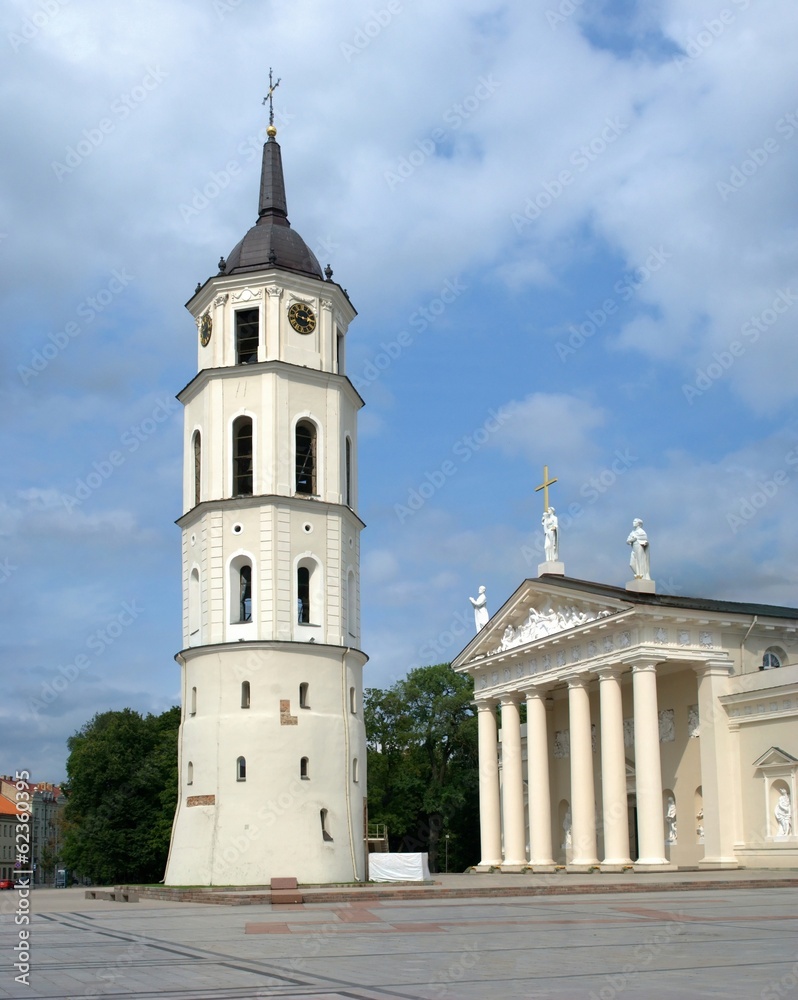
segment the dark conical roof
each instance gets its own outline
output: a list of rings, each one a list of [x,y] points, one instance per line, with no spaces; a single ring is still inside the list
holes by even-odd
[[[232,250],[226,260],[225,275],[257,270],[269,267],[277,267],[321,279],[323,274],[318,260],[298,233],[291,228],[287,215],[287,206],[280,148],[270,127],[268,138],[263,147],[263,152],[258,221]]]

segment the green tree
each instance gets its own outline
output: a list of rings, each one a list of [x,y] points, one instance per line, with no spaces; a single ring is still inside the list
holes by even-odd
[[[163,876],[177,794],[177,740],[181,709],[174,707],[159,716],[149,714],[145,717],[130,708],[98,714],[67,741],[69,752],[67,767],[69,793],[65,814],[65,842],[62,857],[67,867],[98,883],[159,881]]]
[[[415,669],[388,690],[367,689],[365,701],[365,718],[368,742],[369,821],[387,824],[392,849],[428,851],[431,872],[443,868],[448,833],[449,870],[461,870],[479,860],[477,731],[471,678],[455,673],[447,663]]]

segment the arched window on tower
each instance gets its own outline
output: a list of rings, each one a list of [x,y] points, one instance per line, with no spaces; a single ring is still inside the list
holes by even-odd
[[[252,567],[247,562],[241,566],[238,574],[239,588],[239,622],[249,622],[252,618]]]
[[[235,314],[236,364],[252,364],[257,362],[259,335],[259,310],[257,309],[238,310]]]
[[[187,767],[187,784],[192,786],[193,782],[193,762],[189,760]]]
[[[193,441],[194,475],[194,504],[195,506],[201,502],[201,435],[199,430],[194,432]]]
[[[301,420],[296,424],[295,439],[296,460],[295,479],[296,483],[295,490],[298,494],[317,495],[316,429],[314,424],[307,420]]]
[[[300,763],[300,778],[304,780],[309,780],[309,759],[306,757],[302,757]]]
[[[348,436],[345,441],[345,503],[351,508],[353,504],[352,499],[352,443]]]
[[[250,681],[243,681],[241,687],[241,709],[250,709]]]
[[[237,757],[236,768],[236,777],[237,781],[246,781],[246,760],[243,756]]]
[[[233,422],[233,479],[232,490],[233,496],[248,496],[253,494],[253,432],[252,421],[250,417],[240,416]]]
[[[311,620],[310,615],[310,571],[308,567],[304,566],[299,566],[297,572],[298,623],[303,624],[309,624]]]

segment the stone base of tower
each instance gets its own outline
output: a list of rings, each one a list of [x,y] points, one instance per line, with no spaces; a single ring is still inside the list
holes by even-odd
[[[274,877],[295,877],[301,884],[365,881],[366,751],[362,696],[362,667],[366,657],[359,651],[318,644],[270,642],[249,642],[192,648],[179,653],[183,671],[184,708],[179,747],[179,794],[165,878],[165,885],[267,885]]]

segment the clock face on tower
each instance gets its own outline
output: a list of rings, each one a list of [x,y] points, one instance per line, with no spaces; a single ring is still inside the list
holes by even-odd
[[[294,303],[289,309],[288,315],[289,321],[294,330],[303,334],[310,334],[315,330],[316,324],[316,318],[312,309],[304,303]]]
[[[212,318],[209,311],[202,316],[200,323],[200,342],[203,347],[208,345],[210,341],[212,332]]]

